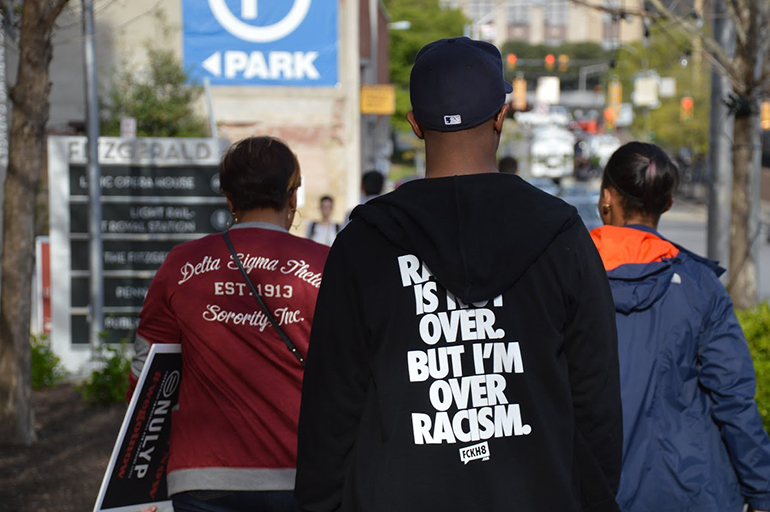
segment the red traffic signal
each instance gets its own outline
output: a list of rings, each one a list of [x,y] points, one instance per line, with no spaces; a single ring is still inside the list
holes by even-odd
[[[681,99],[680,104],[680,121],[690,121],[693,117],[693,111],[694,103],[691,97],[686,96]]]
[[[553,69],[556,60],[554,55],[552,54],[547,54],[545,58],[545,64],[547,69]]]
[[[515,68],[517,60],[517,56],[514,54],[508,54],[506,59],[508,68]]]

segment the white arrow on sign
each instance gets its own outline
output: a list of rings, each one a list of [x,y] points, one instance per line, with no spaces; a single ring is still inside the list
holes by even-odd
[[[215,76],[220,77],[222,73],[222,58],[220,52],[216,52],[202,62],[202,67],[207,70]]]

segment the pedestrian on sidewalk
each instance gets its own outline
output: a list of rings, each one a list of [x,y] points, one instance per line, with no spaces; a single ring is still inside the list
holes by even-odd
[[[413,111],[407,115],[415,135],[426,142],[426,179],[412,181],[353,210],[351,222],[338,236],[328,258],[314,320],[300,416],[296,495],[304,511],[493,512],[508,510],[569,512],[618,510],[614,499],[621,461],[622,432],[614,317],[611,295],[601,261],[574,207],[529,185],[518,176],[498,173],[496,155],[506,111],[505,98],[512,86],[503,79],[501,54],[492,44],[460,37],[433,42],[418,52],[409,82]]]
[[[724,272],[715,262],[696,255],[657,233],[658,219],[672,206],[672,195],[678,181],[678,170],[665,152],[655,145],[631,142],[616,150],[604,170],[599,207],[604,226],[591,232],[609,276],[615,304],[618,331],[624,439],[623,462],[618,501],[623,512],[664,511],[741,512],[747,502],[749,510],[770,511],[770,443],[755,402],[756,380],[750,353],[729,296],[717,277]]]
[[[175,512],[291,512],[300,510],[293,495],[296,457],[296,435],[303,373],[302,358],[307,354],[308,340],[322,269],[329,248],[289,233],[294,219],[301,176],[298,160],[288,146],[273,137],[251,137],[232,145],[220,164],[220,183],[235,223],[228,231],[178,245],[169,254],[152,281],[141,312],[130,376],[130,399],[152,343],[180,343],[183,364],[178,407],[172,418],[167,480]]]
[[[331,246],[335,238],[341,229],[341,225],[336,223],[331,220],[331,216],[334,208],[334,199],[328,195],[323,195],[319,202],[319,210],[321,214],[321,221],[310,221],[307,229],[306,238],[310,239],[316,242],[327,246]]]

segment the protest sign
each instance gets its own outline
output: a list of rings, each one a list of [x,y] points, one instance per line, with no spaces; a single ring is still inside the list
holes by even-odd
[[[152,505],[156,506],[159,512],[169,512],[173,510],[166,487],[166,468],[169,455],[169,443],[172,411],[177,407],[182,364],[180,344],[153,344],[131,400],[114,448],[93,512],[139,512]]]

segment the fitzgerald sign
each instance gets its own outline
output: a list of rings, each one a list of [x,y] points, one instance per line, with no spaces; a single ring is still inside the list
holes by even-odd
[[[226,201],[219,191],[218,164],[225,142],[209,139],[127,139],[103,137],[99,139],[99,154],[101,173],[104,303],[104,325],[110,343],[130,337],[136,326],[144,298],[152,278],[170,250],[179,243],[223,230],[229,217]],[[88,181],[86,171],[85,137],[49,137],[50,222],[51,236],[53,347],[68,369],[75,371],[88,359],[89,287]]]

